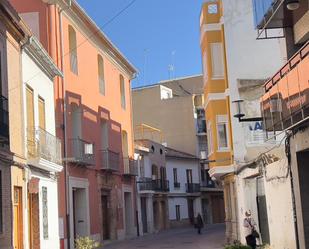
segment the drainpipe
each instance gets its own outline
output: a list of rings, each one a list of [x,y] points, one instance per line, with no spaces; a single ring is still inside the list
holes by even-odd
[[[69,198],[69,174],[68,165],[67,161],[64,162],[65,168],[65,182],[66,192],[65,190],[66,196],[66,216],[67,238],[67,248],[70,249],[70,242],[71,238],[70,233],[70,214],[69,209],[70,211]],[[63,109],[63,119],[64,123],[62,129],[63,129],[64,145],[64,158],[68,157],[67,156],[67,134],[66,130],[67,124],[66,110],[67,112],[66,99],[66,86],[65,75],[64,76],[62,82]],[[61,69],[64,75],[65,73],[64,68],[63,55],[64,57],[63,40],[62,17],[62,12],[67,10],[71,8],[72,4],[72,0],[68,0],[67,7],[62,9],[59,9],[58,13],[59,15],[59,23],[60,45],[60,49],[61,55],[60,53]]]

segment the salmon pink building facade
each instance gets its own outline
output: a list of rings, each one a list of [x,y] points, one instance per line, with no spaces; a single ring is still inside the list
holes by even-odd
[[[54,83],[55,87],[56,134],[62,141],[64,164],[64,170],[59,175],[59,228],[61,248],[74,248],[74,240],[79,236],[90,236],[99,241],[121,239],[136,235],[135,208],[135,185],[136,165],[133,159],[133,137],[131,113],[131,88],[130,81],[135,76],[136,70],[75,1],[55,0],[30,0],[26,1],[12,0],[11,2],[63,72],[64,76],[56,78]]]

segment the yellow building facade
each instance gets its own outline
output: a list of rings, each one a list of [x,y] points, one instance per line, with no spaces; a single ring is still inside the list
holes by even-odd
[[[233,145],[231,124],[230,107],[229,86],[227,76],[227,68],[225,44],[222,1],[218,0],[204,3],[201,11],[200,20],[200,32],[201,38],[200,43],[203,61],[205,112],[207,128],[209,171],[211,177],[215,178],[223,183],[224,187],[225,212],[226,230],[227,238],[235,238],[232,233],[236,224],[237,215],[235,211],[236,205],[235,178],[233,173],[234,171]]]

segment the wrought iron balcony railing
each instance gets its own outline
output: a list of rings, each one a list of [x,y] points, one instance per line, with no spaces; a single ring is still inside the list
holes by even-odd
[[[98,153],[100,153],[100,157],[101,169],[106,170],[115,171],[119,171],[120,158],[120,154],[111,150],[107,149],[108,150],[102,150]]]
[[[200,185],[201,188],[215,188],[215,182],[211,180],[207,180],[209,181],[202,181]]]
[[[160,180],[162,179],[153,180],[150,178],[143,178],[138,182],[139,186],[139,190],[142,191],[148,191],[165,192],[169,192],[169,181],[167,180]]]
[[[61,140],[59,139],[55,136],[40,128],[28,128],[27,131],[27,143],[28,153],[29,159],[39,159],[41,158],[57,164],[62,166],[61,145]]]
[[[92,143],[87,142],[79,138],[75,138],[73,139],[69,139],[69,145],[68,156],[67,161],[82,165],[95,165],[95,163],[94,144]]]
[[[9,120],[8,103],[8,99],[3,96],[0,95],[0,143],[2,139],[2,143],[3,142],[8,144],[9,140]]]
[[[131,158],[125,157],[123,158],[124,168],[124,175],[133,176],[138,176],[138,168],[137,161]]]
[[[186,186],[186,192],[189,193],[196,193],[200,192],[200,184],[198,183],[187,183]]]

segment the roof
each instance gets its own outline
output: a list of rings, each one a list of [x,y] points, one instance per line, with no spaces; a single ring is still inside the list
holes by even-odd
[[[184,159],[199,160],[196,156],[188,153],[179,151],[168,147],[166,147],[166,157],[180,158]]]
[[[136,91],[154,87],[157,87],[161,85],[169,88],[173,90],[173,95],[178,96],[182,96],[197,95],[202,94],[204,93],[203,88],[203,76],[204,75],[200,74],[199,75],[195,75],[178,78],[167,80],[160,81],[157,83],[139,87],[133,88],[133,91]]]

